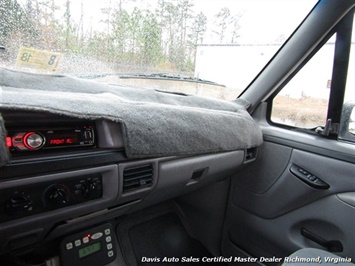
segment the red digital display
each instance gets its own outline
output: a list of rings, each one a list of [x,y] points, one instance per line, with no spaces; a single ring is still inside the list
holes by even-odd
[[[50,145],[61,145],[65,144],[68,145],[72,144],[76,144],[76,138],[54,138],[56,139],[52,139],[49,141]]]
[[[51,136],[51,138],[48,138],[48,142],[50,146],[70,145],[74,145],[78,144],[78,135],[74,133],[67,133],[65,134],[56,134],[55,136]]]

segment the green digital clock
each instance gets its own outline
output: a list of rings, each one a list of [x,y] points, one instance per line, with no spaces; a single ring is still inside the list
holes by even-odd
[[[92,254],[97,252],[101,250],[102,247],[101,242],[97,242],[93,244],[80,249],[79,250],[79,258],[81,259]]]

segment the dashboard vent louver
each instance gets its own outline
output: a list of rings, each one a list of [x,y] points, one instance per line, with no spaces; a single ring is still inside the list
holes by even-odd
[[[136,188],[151,186],[153,182],[153,168],[152,164],[147,164],[143,165],[140,165],[127,168],[123,170],[123,192]]]

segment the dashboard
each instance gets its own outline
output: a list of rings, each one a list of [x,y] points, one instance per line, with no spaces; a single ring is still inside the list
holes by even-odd
[[[60,241],[69,238],[79,231],[114,218],[178,196],[228,177],[244,164],[254,160],[257,153],[257,148],[190,156],[169,156],[153,158],[129,159],[125,151],[121,124],[103,119],[87,120],[41,112],[1,111],[7,132],[6,142],[11,154],[11,161],[0,169],[0,253],[4,254],[51,240]],[[85,257],[86,252],[93,252],[101,248],[100,244],[93,243],[79,252]]]

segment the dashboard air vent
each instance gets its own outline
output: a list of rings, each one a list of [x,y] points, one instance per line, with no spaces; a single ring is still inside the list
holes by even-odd
[[[125,168],[123,171],[123,192],[125,192],[132,189],[144,187],[149,186],[151,186],[153,182],[153,168],[152,164],[144,164],[146,165],[141,165]]]

